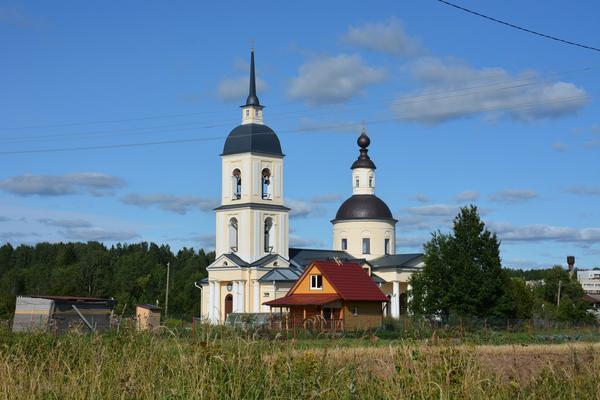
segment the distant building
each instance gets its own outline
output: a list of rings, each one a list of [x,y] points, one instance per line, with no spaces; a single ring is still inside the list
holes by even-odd
[[[78,326],[93,332],[109,330],[114,301],[109,299],[89,297],[61,296],[17,296],[13,324],[13,332],[19,332],[41,330],[46,330],[61,333]]]
[[[584,291],[588,294],[600,294],[600,270],[577,270],[577,278],[581,285]]]

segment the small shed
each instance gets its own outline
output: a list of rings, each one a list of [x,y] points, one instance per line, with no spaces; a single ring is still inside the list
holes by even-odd
[[[140,331],[146,331],[144,330],[152,331],[156,329],[160,326],[161,316],[161,308],[150,304],[140,304],[136,306],[136,315],[137,329]]]
[[[61,296],[17,296],[13,324],[13,332],[23,332],[39,330],[48,330],[58,333],[62,333],[72,328],[79,326],[92,332],[109,330],[115,300],[92,297]]]

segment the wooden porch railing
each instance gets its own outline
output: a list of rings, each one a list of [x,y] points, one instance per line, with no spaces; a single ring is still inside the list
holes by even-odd
[[[280,317],[275,317],[271,318],[269,325],[272,330],[280,331],[301,330],[307,330],[319,332],[342,332],[344,329],[344,323],[343,319],[325,319],[319,315],[315,315],[307,318],[294,318],[286,316]]]

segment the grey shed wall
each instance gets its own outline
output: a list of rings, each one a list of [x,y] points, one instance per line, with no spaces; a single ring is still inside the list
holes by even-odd
[[[18,296],[16,302],[15,313],[13,323],[13,332],[33,331],[46,329],[52,312],[53,301],[48,299],[27,297]]]

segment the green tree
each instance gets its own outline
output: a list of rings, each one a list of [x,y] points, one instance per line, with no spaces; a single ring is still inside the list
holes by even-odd
[[[440,315],[446,317],[450,315],[483,317],[509,315],[514,313],[514,305],[507,291],[510,281],[506,273],[501,266],[499,243],[496,235],[487,230],[481,220],[476,205],[461,208],[453,223],[453,231],[449,234],[443,234],[439,231],[432,234],[432,239],[424,245],[424,268],[421,272],[412,276],[412,311],[418,313]]]

